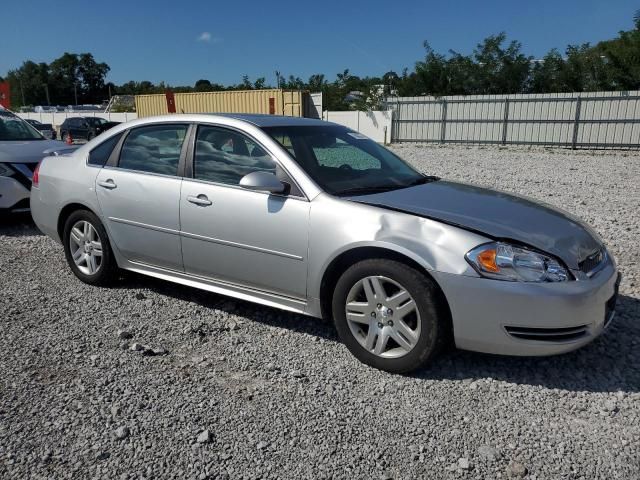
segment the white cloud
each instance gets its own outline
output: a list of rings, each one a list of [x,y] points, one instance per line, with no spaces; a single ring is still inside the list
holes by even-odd
[[[209,32],[203,32],[195,39],[199,42],[208,43],[218,43],[222,41],[222,38],[214,36]]]

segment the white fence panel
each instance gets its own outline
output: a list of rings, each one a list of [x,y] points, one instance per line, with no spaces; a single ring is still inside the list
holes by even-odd
[[[394,110],[392,141],[455,143],[548,145],[578,148],[640,148],[640,91],[624,92],[588,92],[537,94],[448,96],[437,98],[432,96],[414,97],[392,97],[387,99],[387,107]]]
[[[370,138],[379,143],[388,143],[391,138],[392,111],[370,111],[366,112],[360,111],[345,111],[335,112],[325,111],[323,115],[324,120],[340,124],[365,135]]]

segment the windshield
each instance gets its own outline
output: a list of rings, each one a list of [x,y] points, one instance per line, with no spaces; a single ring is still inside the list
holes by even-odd
[[[345,127],[333,125],[325,126],[301,126],[263,127],[265,131],[283,146],[309,175],[323,190],[335,195],[363,194],[402,188],[423,182],[430,177],[425,177],[388,150],[362,134],[350,130]]]
[[[105,119],[98,117],[85,117],[86,121],[92,125],[101,125],[107,123]]]
[[[12,113],[4,111],[0,111],[0,141],[36,140],[43,140],[44,138],[34,127]]]

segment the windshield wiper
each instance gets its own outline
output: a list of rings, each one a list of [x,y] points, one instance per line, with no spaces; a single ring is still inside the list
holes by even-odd
[[[377,193],[384,192],[404,187],[401,185],[386,185],[384,186],[368,186],[356,187],[338,191],[336,194],[340,196],[347,195],[354,195],[358,194],[361,195],[373,193]]]
[[[336,192],[336,194],[341,196],[346,195],[359,194],[361,195],[375,193],[379,193],[394,190],[402,189],[428,183],[439,180],[440,178],[436,176],[423,176],[407,184],[401,185],[390,185],[368,186],[354,187]]]
[[[419,178],[404,186],[404,187],[408,187],[420,185],[429,183],[440,180],[440,177],[434,176],[424,176]]]

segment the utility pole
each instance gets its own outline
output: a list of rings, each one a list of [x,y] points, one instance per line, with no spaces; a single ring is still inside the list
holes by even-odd
[[[77,84],[78,83],[74,82],[74,91],[75,103],[76,107],[78,105],[77,90]]]
[[[24,92],[22,80],[22,72],[18,77],[20,86],[22,101],[22,106],[24,106],[26,105]]]
[[[50,100],[48,85],[49,84],[44,84],[45,93],[46,95],[47,105],[49,106],[51,105]]]

